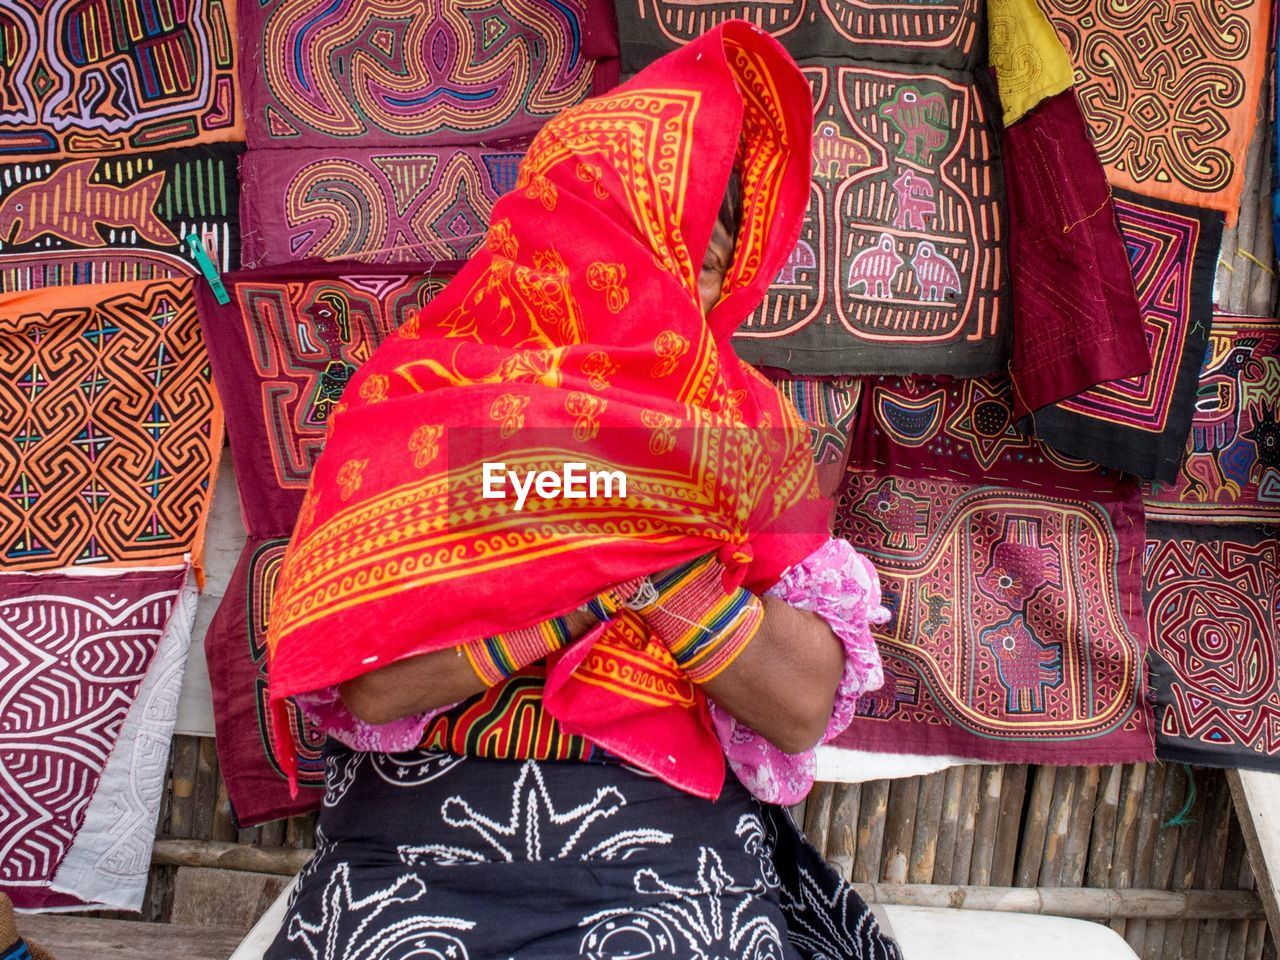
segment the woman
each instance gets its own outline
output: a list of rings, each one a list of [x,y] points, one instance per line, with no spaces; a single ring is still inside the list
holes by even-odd
[[[379,451],[340,411],[287,564],[272,681],[332,735],[317,846],[269,957],[676,958],[896,957],[862,902],[803,843],[777,803],[796,801],[813,781],[812,746],[847,727],[856,695],[882,682],[868,623],[883,616],[873,570],[845,544],[782,522],[816,515],[811,465],[772,389],[737,368],[724,373],[732,387],[689,417],[714,427],[690,439],[657,400],[667,381],[690,369],[681,396],[697,395],[725,362],[727,303],[749,311],[795,242],[808,182],[809,96],[798,71],[774,41],[744,24],[728,24],[643,73],[619,92],[550,123],[531,148],[517,198],[495,209],[490,261],[475,266],[351,387],[371,406],[396,389],[424,392],[440,385],[493,384],[484,406],[506,437],[520,433],[530,401],[501,387],[518,381],[553,397],[548,416],[567,410],[576,440],[605,447],[599,425],[635,406],[652,461],[714,435],[711,481],[732,468],[745,471],[727,510],[759,536],[729,535],[719,549],[692,557],[704,516],[649,525],[649,559],[681,542],[682,560],[651,576],[637,575],[632,540],[595,532],[580,542],[551,540],[566,576],[609,578],[591,567],[604,554],[634,564],[620,582],[559,617],[430,652],[379,642],[375,609],[398,634],[408,597],[475,603],[453,583],[411,595],[384,587],[380,577],[341,574],[341,589],[313,585],[373,550],[363,538],[346,554],[329,544],[352,524],[367,466]],[[742,176],[742,199],[719,218],[699,274],[682,266],[711,193],[662,173],[679,169],[663,139],[714,142]],[[567,199],[576,191],[619,222],[577,273],[549,249],[522,267],[514,249],[539,233],[506,212],[533,210],[541,223],[583,212]],[[632,300],[647,311],[648,333],[603,352],[586,328],[613,313],[624,324]],[[686,309],[670,297],[695,296],[711,335],[691,345],[688,325],[659,333],[662,309]],[[330,657],[361,666],[338,668],[296,637],[325,622],[342,623],[347,649],[329,648]],[[513,590],[478,598],[519,622],[538,602],[512,575]],[[400,427],[424,471],[437,461],[442,436]],[[448,358],[496,345],[488,376]],[[345,619],[327,622],[309,598],[335,596]],[[627,371],[644,367],[653,395],[625,389]],[[406,534],[399,522],[374,529],[388,552]],[[570,515],[563,505],[528,523],[555,527]],[[732,125],[715,121],[717,101],[733,96]],[[765,474],[723,462],[726,453],[770,467]],[[421,350],[413,342],[431,325],[447,333]],[[411,477],[386,484],[391,497],[421,485]],[[712,516],[727,493],[713,483],[705,513]],[[576,374],[594,389],[554,393]],[[595,316],[584,318],[586,290],[600,294]],[[683,354],[700,350],[709,362],[682,368]],[[453,513],[470,517],[485,506],[466,499]],[[348,603],[362,589],[382,606]],[[786,123],[772,120],[762,105],[785,109]],[[435,576],[451,562],[438,556],[426,569]],[[341,677],[339,685],[310,686],[319,677]],[[548,595],[573,592],[547,581]]]

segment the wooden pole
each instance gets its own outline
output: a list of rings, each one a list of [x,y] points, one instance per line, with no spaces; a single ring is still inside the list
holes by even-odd
[[[1236,919],[1259,919],[1265,916],[1260,897],[1253,891],[1203,890],[1175,891],[1144,889],[1067,888],[1063,887],[985,887],[924,884],[858,883],[853,885],[866,901],[878,904],[952,908],[1049,915],[1094,920],[1136,917],[1165,920]]]
[[[291,876],[297,873],[310,859],[314,851],[282,847],[259,847],[232,843],[186,839],[160,839],[154,843],[152,859],[153,865],[207,867]]]
[[[1042,914],[1099,920],[1114,918],[1252,920],[1265,918],[1262,902],[1255,890],[1203,890],[1175,891],[1140,889],[1001,887],[932,884],[854,883],[860,895],[874,903]],[[161,839],[152,848],[155,865],[206,867],[292,876],[308,862],[313,851],[282,847],[264,848],[221,842],[181,839]]]
[[[1233,801],[1246,843],[1252,868],[1258,887],[1263,893],[1266,911],[1273,933],[1280,935],[1280,893],[1275,885],[1280,881],[1280,774],[1250,771],[1228,770],[1226,775]]]

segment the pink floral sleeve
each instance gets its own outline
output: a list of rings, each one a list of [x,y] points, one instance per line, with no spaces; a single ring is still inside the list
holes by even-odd
[[[381,724],[370,724],[354,716],[343,703],[336,685],[295,696],[295,701],[307,719],[330,736],[354,750],[389,753],[407,752],[416,748],[428,723],[436,716],[452,708],[455,704]]]
[[[829,742],[845,730],[852,721],[858,696],[882,687],[884,680],[880,656],[869,628],[889,621],[891,614],[882,604],[879,581],[873,565],[847,542],[834,537],[800,563],[788,569],[766,595],[778,597],[793,606],[815,613],[825,619],[845,648],[845,665],[837,690],[831,718],[821,743]],[[711,703],[712,718],[730,767],[751,793],[764,802],[792,805],[804,797],[813,785],[816,767],[815,750],[793,755],[784,753],[755,731]]]

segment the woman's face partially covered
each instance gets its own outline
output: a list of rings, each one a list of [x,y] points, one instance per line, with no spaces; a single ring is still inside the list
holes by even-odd
[[[698,289],[704,315],[710,312],[720,298],[724,277],[731,262],[733,254],[734,239],[722,221],[717,220],[702,266],[698,281]]]

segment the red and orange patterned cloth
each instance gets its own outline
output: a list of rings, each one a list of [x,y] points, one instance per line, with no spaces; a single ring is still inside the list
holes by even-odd
[[[794,247],[808,196],[812,115],[805,80],[777,43],[755,28],[733,22],[716,29],[609,94],[565,111],[538,134],[521,169],[516,190],[496,204],[486,245],[440,296],[399,330],[355,376],[332,413],[326,452],[317,465],[280,579],[269,636],[271,700],[278,708],[292,695],[322,688],[402,659],[536,623],[575,608],[607,586],[716,551],[733,582],[761,591],[826,540],[828,504],[818,493],[806,426],[772,386],[734,356],[728,338],[756,305]],[[563,727],[691,792],[714,797],[723,781],[724,761],[703,697],[663,647],[624,612],[549,661],[545,705]],[[517,512],[514,500],[482,499],[482,462],[499,462],[520,473],[578,461],[627,474],[627,495],[606,500],[531,499]],[[737,169],[746,198],[733,260],[718,303],[704,316],[697,296],[697,274],[731,171]]]

